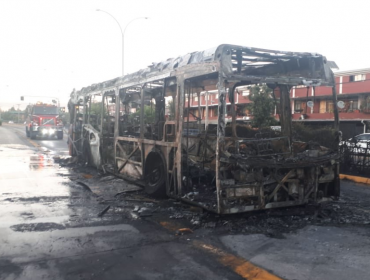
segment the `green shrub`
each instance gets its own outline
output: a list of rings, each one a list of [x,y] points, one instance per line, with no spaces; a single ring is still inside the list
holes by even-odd
[[[292,126],[293,130],[293,141],[312,142],[317,142],[319,145],[327,147],[327,148],[336,149],[337,145],[336,138],[336,130],[329,126],[318,126],[306,125],[303,123],[297,122],[293,122]]]

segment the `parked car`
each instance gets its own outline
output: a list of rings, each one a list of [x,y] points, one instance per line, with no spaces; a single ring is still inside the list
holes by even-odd
[[[15,123],[12,121],[7,122],[10,124],[11,124]]]
[[[340,143],[340,146],[345,146],[352,149],[356,152],[365,152],[365,148],[369,148],[367,152],[368,153],[370,153],[370,133],[364,133],[356,136]]]

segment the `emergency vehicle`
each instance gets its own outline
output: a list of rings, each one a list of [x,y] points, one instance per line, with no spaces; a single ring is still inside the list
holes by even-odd
[[[36,139],[36,137],[55,137],[59,139],[63,139],[63,123],[59,116],[58,107],[53,105],[37,102],[37,103],[29,107],[29,114],[26,121],[26,135],[32,139]]]

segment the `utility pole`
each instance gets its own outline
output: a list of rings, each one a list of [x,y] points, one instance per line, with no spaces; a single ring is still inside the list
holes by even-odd
[[[140,19],[148,19],[148,17],[139,17],[132,19],[125,27],[123,31],[122,28],[120,24],[116,18],[111,14],[103,10],[99,9],[98,9],[95,11],[102,12],[103,12],[107,14],[115,20],[119,27],[121,32],[122,40],[122,76],[124,76],[124,37],[127,27],[134,21]]]

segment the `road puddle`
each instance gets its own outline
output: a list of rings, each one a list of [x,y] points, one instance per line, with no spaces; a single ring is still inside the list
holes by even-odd
[[[0,145],[0,212],[2,213],[0,217],[0,228],[11,228],[18,231],[26,231],[39,230],[43,228],[49,230],[53,228],[60,229],[69,218],[75,212],[70,208],[72,188],[68,185],[69,180],[67,176],[61,176],[57,174],[69,175],[69,171],[60,167],[54,160],[52,154],[33,150],[26,146],[20,145]],[[54,224],[58,226],[49,226]]]

